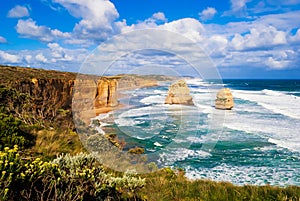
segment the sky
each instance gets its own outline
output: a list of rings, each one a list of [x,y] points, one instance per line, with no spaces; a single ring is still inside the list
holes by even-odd
[[[277,79],[300,79],[300,0],[162,0],[114,0],[110,1],[104,0],[0,0],[0,64],[78,72],[84,61],[95,48],[116,36],[138,30],[149,29],[167,30],[181,35],[192,41],[202,49],[215,65],[223,78],[245,78],[258,79],[262,78]],[[141,63],[158,61],[161,65],[170,65],[178,63],[179,59],[174,59],[174,55],[163,54],[163,59],[155,54],[151,57],[138,52],[135,56],[131,55],[129,59],[134,59]],[[183,71],[187,62],[181,62]]]

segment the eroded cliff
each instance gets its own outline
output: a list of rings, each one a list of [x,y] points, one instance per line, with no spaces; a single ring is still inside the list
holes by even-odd
[[[1,66],[0,80],[3,90],[3,92],[0,97],[6,108],[20,118],[28,123],[45,122],[57,123],[62,124],[62,119],[66,120],[69,127],[73,127],[72,114],[72,103],[73,95],[81,100],[76,106],[84,111],[91,108],[116,107],[118,104],[117,90],[119,77],[100,77],[84,75],[78,77],[75,73],[71,73],[55,71],[27,68]],[[76,92],[74,91],[76,86],[80,86],[81,88],[76,87]],[[76,85],[75,83],[81,83]],[[4,94],[4,89],[6,90]],[[13,90],[13,95],[11,95]],[[90,100],[90,102],[85,101]]]

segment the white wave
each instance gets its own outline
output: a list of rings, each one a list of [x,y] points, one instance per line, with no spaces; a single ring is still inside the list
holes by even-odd
[[[155,94],[166,95],[167,94],[167,90],[163,91],[164,90],[154,90],[153,93]]]
[[[270,139],[269,137],[268,142],[275,144],[280,147],[288,149],[294,151],[300,151],[299,148],[300,140],[291,142],[281,140],[280,138],[280,140],[271,138]]]
[[[165,100],[166,97],[165,96],[157,95],[152,95],[154,96],[149,96],[144,98],[141,100],[140,101],[140,102],[148,105],[153,104],[163,104]]]
[[[159,142],[155,142],[154,145],[157,146],[161,147],[164,146],[159,143]]]
[[[300,152],[300,121],[297,119],[293,119],[278,117],[276,119],[276,116],[263,113],[249,113],[239,114],[234,112],[232,113],[227,113],[223,126],[233,130],[239,130],[245,132],[249,134],[253,134],[264,138],[267,140],[270,138],[280,140],[276,143],[278,146],[282,146],[291,150]]]
[[[194,79],[190,79],[186,80],[186,82],[188,85],[201,86],[207,87],[216,86],[224,86],[224,84],[209,83],[209,82],[201,80],[203,79],[196,78]]]
[[[116,120],[115,118],[115,123],[119,126],[134,126],[138,123],[136,122],[132,119],[118,118]]]
[[[300,183],[298,175],[300,170],[297,168],[287,166],[283,167],[271,167],[273,168],[265,167],[259,167],[249,166],[245,168],[245,166],[234,166],[223,164],[217,166],[212,168],[200,168],[196,169],[192,167],[188,166],[186,169],[186,176],[191,179],[210,179],[216,181],[227,181],[233,183],[237,185],[244,185],[248,184],[255,185],[265,185],[267,184],[284,186],[289,185],[299,185]]]
[[[99,115],[95,117],[90,119],[91,121],[90,125],[89,126],[93,128],[99,133],[104,135],[105,133],[103,129],[102,129],[103,127],[111,125],[112,124],[110,124],[106,122],[105,121],[109,118],[112,113],[113,112],[109,112],[107,113],[99,114]],[[93,123],[94,120],[97,120],[99,124],[99,126],[98,126],[94,124]]]
[[[160,160],[159,158],[158,162],[165,165],[171,165],[175,162],[178,161],[182,161],[188,158],[204,158],[211,157],[211,154],[208,152],[201,150],[192,150],[185,148],[169,148],[169,149],[160,154]]]
[[[109,113],[104,113],[100,114],[97,116],[93,118],[90,119],[92,120],[103,120],[109,118],[112,113],[113,112],[107,112]]]
[[[300,98],[280,92],[269,90],[264,90],[259,93],[255,92],[255,93],[246,91],[238,90],[233,90],[233,95],[235,98],[239,98],[241,99],[250,101],[255,102],[265,108],[275,113],[297,119],[300,119]]]
[[[104,135],[106,133],[100,128],[102,127],[95,127],[95,130],[99,132],[97,133]]]
[[[201,86],[202,83],[204,83],[202,79],[198,78],[193,78],[195,79],[189,79],[185,80],[188,85],[192,85]]]

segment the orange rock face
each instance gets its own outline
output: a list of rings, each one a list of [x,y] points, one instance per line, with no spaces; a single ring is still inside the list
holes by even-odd
[[[190,105],[194,105],[192,98],[190,94],[190,91],[185,81],[183,80],[179,80],[179,81],[169,86],[168,94],[165,100],[165,104],[179,104]]]
[[[215,101],[215,108],[218,109],[230,110],[234,107],[234,103],[233,96],[229,88],[223,88],[217,93],[217,97]]]

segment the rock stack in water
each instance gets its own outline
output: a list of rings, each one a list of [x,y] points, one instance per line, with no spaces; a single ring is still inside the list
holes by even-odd
[[[190,94],[190,91],[185,81],[183,80],[179,80],[179,81],[169,86],[168,94],[165,100],[165,104],[179,104],[190,105],[194,105],[192,98]]]
[[[234,105],[233,96],[229,88],[223,88],[217,93],[217,97],[215,101],[215,108],[217,109],[230,110],[232,109]]]

